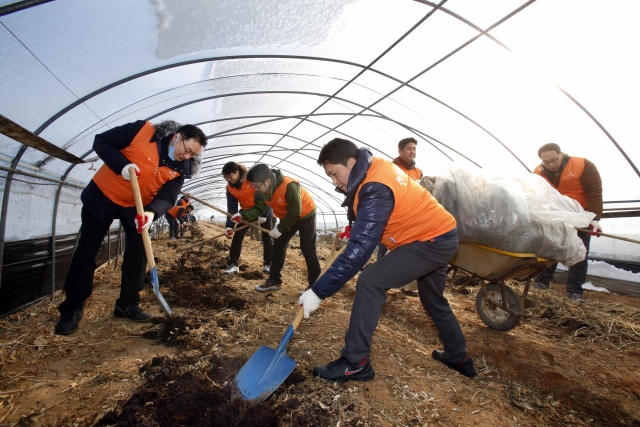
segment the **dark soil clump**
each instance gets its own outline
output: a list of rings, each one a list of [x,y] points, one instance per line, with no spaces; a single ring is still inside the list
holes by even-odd
[[[288,418],[292,426],[324,426],[330,420],[328,411],[320,408],[309,401],[300,385],[306,378],[302,372],[296,370],[280,389],[286,389],[290,394],[288,399],[282,401],[274,396],[261,404],[253,406],[240,399],[232,400],[234,377],[245,361],[239,359],[225,358],[214,355],[205,359],[194,357],[181,357],[177,358],[157,357],[139,369],[146,381],[128,401],[120,403],[116,409],[106,414],[96,425],[116,425],[120,427],[139,426],[143,427],[170,426],[238,426],[275,427],[280,425],[283,417]],[[291,396],[300,394],[300,398]]]

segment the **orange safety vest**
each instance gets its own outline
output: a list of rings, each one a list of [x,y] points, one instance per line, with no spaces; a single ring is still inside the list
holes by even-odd
[[[580,179],[584,171],[585,165],[585,158],[571,157],[565,166],[561,174],[558,187],[555,187],[546,175],[541,172],[541,165],[537,166],[534,172],[542,177],[561,194],[569,197],[579,202],[581,206],[585,209],[587,208],[587,199]]]
[[[288,184],[292,182],[297,183],[299,182],[295,180],[285,176],[282,183],[276,188],[270,200],[265,200],[265,203],[272,208],[274,216],[282,220],[287,214],[287,202],[285,196]],[[300,218],[303,218],[315,209],[315,205],[314,201],[307,191],[301,186],[300,187],[302,205],[302,209]]]
[[[181,206],[178,206],[171,208],[168,212],[174,219],[178,219],[178,213],[180,209],[185,209]],[[185,211],[186,213],[186,208]],[[184,214],[183,215],[184,217]]]
[[[381,239],[381,243],[389,249],[417,241],[425,242],[452,231],[456,226],[456,220],[427,190],[412,180],[396,165],[389,161],[374,157],[365,178],[356,191],[353,209],[356,215],[359,201],[358,194],[364,185],[371,182],[376,182],[386,185],[392,190],[394,197],[394,207]]]
[[[182,197],[179,201],[180,205],[178,206],[185,208],[190,205],[190,201],[188,201],[183,198]]]
[[[250,183],[246,180],[241,183],[241,188],[239,189],[228,184],[227,189],[238,201],[242,210],[247,210],[251,208],[255,205],[254,197],[256,189]]]
[[[155,127],[148,121],[133,139],[130,145],[120,151],[130,162],[136,164],[140,170],[140,175],[138,179],[143,205],[149,204],[163,185],[167,182],[182,175],[166,166],[159,167],[160,160],[157,143],[150,142],[155,132]],[[134,207],[135,203],[130,181],[125,180],[121,174],[115,172],[104,163],[92,179],[109,200],[123,207]]]
[[[415,169],[405,169],[403,166],[399,165],[395,165],[401,168],[412,180],[420,180],[422,176],[422,172],[419,168],[415,167],[413,168]]]

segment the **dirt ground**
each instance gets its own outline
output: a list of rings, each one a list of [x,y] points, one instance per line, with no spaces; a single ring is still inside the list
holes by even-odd
[[[148,284],[142,294],[142,307],[155,315],[154,322],[139,324],[113,317],[112,310],[119,291],[119,271],[112,262],[97,269],[93,296],[88,300],[78,332],[65,337],[53,335],[60,295],[0,320],[0,426],[478,426],[640,426],[640,299],[586,291],[587,304],[571,304],[564,296],[563,286],[554,284],[551,291],[532,290],[526,304],[534,316],[508,332],[493,331],[481,321],[474,305],[479,286],[470,288],[470,293],[445,292],[464,332],[479,375],[472,381],[430,358],[433,349],[442,348],[436,330],[416,298],[391,290],[375,335],[371,354],[376,376],[372,382],[337,385],[312,377],[311,369],[339,357],[355,291],[355,278],[302,324],[287,347],[287,354],[299,364],[281,387],[263,403],[253,406],[231,398],[235,375],[259,346],[276,347],[296,312],[296,304],[301,291],[306,287],[306,267],[295,238],[288,251],[282,291],[265,293],[254,292],[254,286],[267,278],[261,273],[262,245],[246,236],[238,276],[223,276],[230,241],[222,238],[179,254],[175,251],[222,232],[220,226],[200,222],[183,240],[156,239],[153,244],[163,294],[174,311],[175,321],[170,325],[163,316]],[[321,265],[330,253],[330,243],[318,243]],[[510,281],[510,287],[520,294],[523,285]]]

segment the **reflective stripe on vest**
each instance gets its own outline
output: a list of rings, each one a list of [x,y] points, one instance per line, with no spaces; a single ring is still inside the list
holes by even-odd
[[[227,189],[239,203],[242,210],[247,210],[251,208],[255,205],[254,197],[256,189],[249,183],[250,182],[246,180],[242,182],[240,189],[227,184]]]
[[[542,173],[540,165],[537,166],[534,172],[541,176],[553,187],[561,194],[569,197],[577,201],[585,210],[587,207],[587,198],[580,180],[583,174],[585,166],[585,158],[571,157],[565,166],[561,174],[558,187],[555,187],[548,177]]]
[[[157,143],[150,142],[155,132],[155,127],[148,121],[133,139],[130,145],[119,151],[131,162],[135,164],[140,168],[140,175],[138,179],[143,205],[149,204],[163,185],[167,182],[179,176],[181,174],[165,166],[158,167],[160,162]],[[114,172],[104,163],[94,176],[93,180],[106,197],[113,202],[123,207],[134,207],[135,203],[130,181],[125,180],[121,175]]]
[[[272,208],[274,216],[282,220],[287,214],[287,206],[288,204],[285,197],[288,184],[292,182],[297,183],[299,182],[295,180],[285,176],[282,182],[274,192],[270,200],[266,201],[266,204]],[[300,218],[303,218],[315,209],[315,204],[312,198],[306,190],[301,185],[300,188],[302,205],[301,214]]]
[[[357,189],[353,208],[357,219],[358,195],[363,186],[371,182],[377,182],[387,186],[392,190],[394,197],[394,207],[381,239],[381,243],[389,249],[417,241],[425,242],[453,230],[456,226],[455,218],[439,204],[435,198],[425,189],[409,178],[401,169],[391,162],[383,159],[374,157],[366,177]]]

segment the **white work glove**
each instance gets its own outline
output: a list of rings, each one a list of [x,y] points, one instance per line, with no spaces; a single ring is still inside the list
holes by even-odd
[[[277,229],[279,228],[275,227],[269,232],[269,236],[274,239],[280,238],[279,237],[283,234]]]
[[[261,224],[265,223],[267,219],[266,217],[259,217],[258,219],[258,223]]]
[[[322,301],[311,289],[307,289],[300,297],[298,303],[301,306],[303,306],[304,316],[305,319],[308,318],[311,313],[319,308],[320,302]]]
[[[144,221],[142,216],[140,214],[136,214],[135,219],[135,225],[138,233],[141,233],[143,229],[148,229],[150,226],[154,218],[154,213],[152,212],[145,211],[144,214]]]
[[[240,213],[237,213],[230,217],[231,221],[232,221],[237,224],[241,224],[241,220],[242,218]]]
[[[341,230],[339,237],[342,241],[346,242],[349,240],[350,236],[350,232],[351,226],[347,225],[345,225]]]
[[[602,233],[603,231],[599,223],[599,220],[595,219],[590,222],[590,223],[588,228],[592,230],[592,232],[588,234],[591,236],[595,235],[600,238],[600,235],[597,235],[598,232]]]
[[[130,181],[130,177],[129,170],[130,167],[134,167],[136,171],[136,176],[139,177],[140,175],[140,171],[139,167],[135,164],[133,163],[129,163],[131,164],[128,164],[122,169],[121,174],[124,179],[128,181]]]

